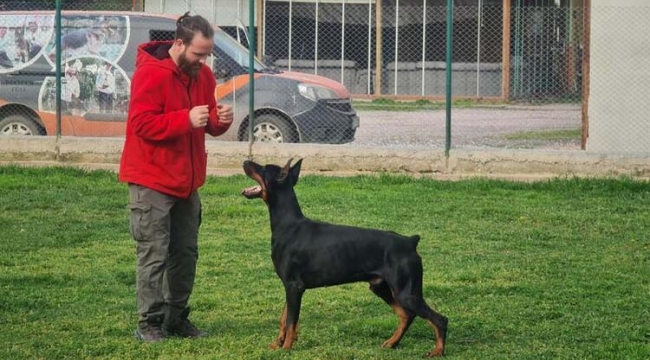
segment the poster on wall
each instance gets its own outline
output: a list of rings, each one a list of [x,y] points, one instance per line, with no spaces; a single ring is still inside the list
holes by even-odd
[[[90,120],[93,116],[99,119],[110,118],[109,114],[126,114],[130,92],[130,80],[125,71],[118,64],[126,50],[130,35],[130,21],[127,15],[84,14],[64,14],[61,19],[61,94],[62,114],[80,116]],[[54,14],[30,13],[0,14],[0,74],[14,75],[3,80],[17,90],[12,93],[31,97],[11,99],[26,104],[38,103],[38,110],[52,113],[56,112],[56,50],[54,25],[55,21]],[[44,81],[22,80],[24,76],[42,76]],[[41,88],[33,92],[26,87],[35,85]],[[32,98],[30,94],[38,94],[38,99]]]
[[[0,16],[0,73],[9,73],[21,70],[27,67],[36,61],[44,52],[48,43],[51,43],[53,38],[53,24],[54,20],[53,16],[43,15],[22,15],[14,15]]]
[[[82,116],[90,119],[90,114],[126,114],[130,92],[130,80],[125,72],[118,64],[126,49],[130,35],[129,19],[127,16],[91,15],[87,14],[79,15],[66,14],[62,19],[61,43],[62,75],[61,101],[63,114]],[[43,83],[39,98],[39,110],[51,112],[55,111],[55,77],[47,77]],[[53,40],[47,48],[47,59],[54,68],[56,58],[55,45]]]
[[[95,56],[85,56],[66,60],[63,66],[63,72],[61,92],[61,98],[62,114],[67,115],[86,116],[90,113],[95,114],[126,114],[128,110],[128,102],[130,94],[130,80],[125,72],[115,64],[103,58]],[[54,112],[56,108],[56,77],[46,77],[41,88],[39,99],[39,111]]]
[[[62,25],[61,38],[61,57],[63,60],[85,56],[97,56],[105,59],[113,63],[117,63],[124,53],[130,36],[129,18],[125,16],[91,15],[71,15],[67,14],[61,18]],[[47,58],[53,66],[56,58],[54,40],[48,44],[47,54]]]

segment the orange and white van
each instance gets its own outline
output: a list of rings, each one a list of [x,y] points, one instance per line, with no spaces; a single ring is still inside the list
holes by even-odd
[[[62,115],[61,132],[62,136],[123,136],[125,132],[130,90],[130,80],[134,70],[137,45],[154,40],[171,40],[174,36],[176,16],[130,12],[63,12],[62,18],[61,61],[62,77],[61,93]],[[56,66],[54,12],[29,11],[25,12],[0,12],[0,135],[56,135]],[[275,70],[254,59],[254,119],[253,134],[255,141],[319,143],[347,143],[354,139],[359,120],[351,104],[349,91],[340,83],[321,76]],[[233,104],[235,115],[234,125],[218,139],[242,141],[249,140],[249,95],[253,88],[250,83],[248,50],[216,26],[213,53],[210,64],[217,80],[215,95],[219,103]]]

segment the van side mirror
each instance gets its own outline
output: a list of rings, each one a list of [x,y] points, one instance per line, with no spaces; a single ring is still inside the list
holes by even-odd
[[[262,61],[265,66],[273,68],[275,67],[274,62],[275,62],[275,58],[273,56],[269,55],[265,55],[263,56],[262,57]]]
[[[213,70],[213,73],[215,77],[217,80],[221,79],[225,79],[231,77],[231,72],[221,68],[222,69],[217,68]]]
[[[232,72],[230,68],[226,62],[222,60],[221,60],[219,56],[215,56],[213,59],[212,66],[212,71],[214,75],[217,80],[221,79],[225,79],[230,77],[232,76]]]

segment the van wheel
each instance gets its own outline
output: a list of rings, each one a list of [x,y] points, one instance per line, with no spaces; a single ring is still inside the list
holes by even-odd
[[[265,114],[255,118],[255,125],[253,129],[254,142],[288,143],[293,143],[299,141],[297,133],[293,127],[287,120],[277,116],[269,114]]]
[[[37,135],[45,135],[44,130],[33,120],[31,118],[20,115],[13,114],[5,117],[0,120],[0,135],[8,136],[11,135],[28,135],[32,136]]]

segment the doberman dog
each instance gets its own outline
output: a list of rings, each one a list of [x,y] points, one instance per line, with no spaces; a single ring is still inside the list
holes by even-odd
[[[256,181],[259,185],[244,189],[241,194],[250,199],[261,198],[268,206],[272,233],[271,244],[271,254],[275,270],[284,285],[286,300],[281,318],[278,338],[269,346],[273,349],[283,348],[289,351],[297,337],[297,329],[302,297],[306,289],[363,281],[369,282],[371,291],[392,307],[400,321],[393,335],[383,343],[382,347],[392,348],[396,347],[416,316],[422,317],[433,328],[436,340],[434,349],[425,355],[431,357],[444,355],[448,319],[430,308],[424,300],[422,290],[423,270],[421,258],[415,250],[420,238],[417,234],[408,238],[394,232],[339,225],[311,220],[303,215],[294,190],[301,169],[302,159],[298,160],[292,167],[290,159],[284,167],[270,164],[263,166],[251,161],[244,161],[243,168],[247,176]]]

